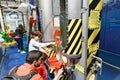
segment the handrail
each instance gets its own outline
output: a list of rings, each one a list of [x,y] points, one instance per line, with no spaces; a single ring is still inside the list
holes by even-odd
[[[102,61],[103,63],[112,67],[116,69],[120,70],[120,67],[118,67],[114,65],[104,61]]]
[[[99,50],[99,51],[103,51],[104,52],[109,53],[116,56],[120,56],[119,54],[116,54],[112,52],[106,50],[100,49]]]

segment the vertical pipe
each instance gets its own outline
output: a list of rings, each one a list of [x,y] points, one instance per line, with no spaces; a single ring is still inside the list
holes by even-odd
[[[0,19],[1,23],[0,21],[1,25],[1,26],[3,33],[5,31],[4,28],[3,18],[2,13],[2,9],[0,7],[0,17],[1,15]]]
[[[40,9],[41,19],[42,27],[41,25],[43,37],[43,41],[53,41],[53,22],[52,17],[53,19],[52,6],[52,0],[39,0],[40,4]]]
[[[37,18],[37,22],[38,30],[41,31],[41,26],[40,17],[41,19],[39,8],[40,8],[39,5],[39,0],[36,0],[36,10]]]
[[[68,0],[68,19],[80,19],[81,17],[80,11],[81,9],[81,0]]]
[[[66,46],[66,42],[67,44],[66,39],[66,29],[67,23],[66,25],[67,21],[67,17],[66,12],[67,14],[66,10],[67,6],[66,5],[66,1],[68,0],[64,1],[66,0],[60,0],[60,28],[61,36],[61,40],[62,44],[61,42],[63,48],[67,47]]]
[[[23,17],[24,19],[25,29],[25,31],[26,29],[29,34],[29,23],[28,14],[24,14]],[[28,33],[27,36],[27,42],[29,42],[29,35]]]
[[[87,12],[86,10],[83,14],[82,12],[82,57],[84,57],[83,60],[80,60],[84,62],[83,67],[84,65],[84,72],[85,70],[84,75],[84,79],[81,80],[86,80],[87,64],[87,47],[88,43],[87,45],[88,41],[88,10],[89,9],[88,4],[88,0],[83,0],[82,6],[83,10],[85,7],[87,10]]]

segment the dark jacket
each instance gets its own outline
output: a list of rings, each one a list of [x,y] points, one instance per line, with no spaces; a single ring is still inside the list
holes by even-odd
[[[27,32],[21,29],[16,29],[15,32],[15,36],[20,36],[22,38],[24,33]]]

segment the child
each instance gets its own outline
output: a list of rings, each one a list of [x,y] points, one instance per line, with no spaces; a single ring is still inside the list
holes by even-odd
[[[29,52],[33,50],[38,50],[42,52],[47,54],[47,52],[42,48],[45,46],[52,45],[50,44],[55,44],[55,42],[43,43],[40,42],[40,39],[42,35],[40,32],[41,31],[36,30],[32,32],[30,36],[31,36],[31,39],[29,43],[29,50],[28,48]],[[44,79],[45,80],[47,76],[45,75],[46,73],[46,69],[48,71],[47,67],[49,67],[49,63],[47,61],[46,63],[41,65],[38,70],[39,74],[44,75],[43,77]],[[42,73],[41,74],[41,72],[42,72]]]
[[[32,32],[31,35],[31,39],[29,43],[29,51],[35,50],[39,50],[45,53],[48,53],[41,47],[47,46],[53,44],[55,44],[55,42],[53,42],[43,43],[39,42],[42,35],[40,32],[41,31],[36,30]]]
[[[48,58],[49,57],[45,54],[43,54],[41,58],[42,62],[41,60],[41,65],[37,68],[37,72],[42,76],[43,80],[46,80],[47,78],[47,74],[48,76],[47,70],[45,65],[46,61]]]
[[[26,31],[24,29],[22,24],[19,24],[15,31],[15,39],[18,44],[18,52],[25,53],[27,52],[23,51],[23,40],[22,39],[23,35]]]

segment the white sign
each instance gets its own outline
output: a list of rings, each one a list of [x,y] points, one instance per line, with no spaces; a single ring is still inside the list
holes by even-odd
[[[54,17],[54,27],[60,27],[60,17],[58,16],[56,17]]]

